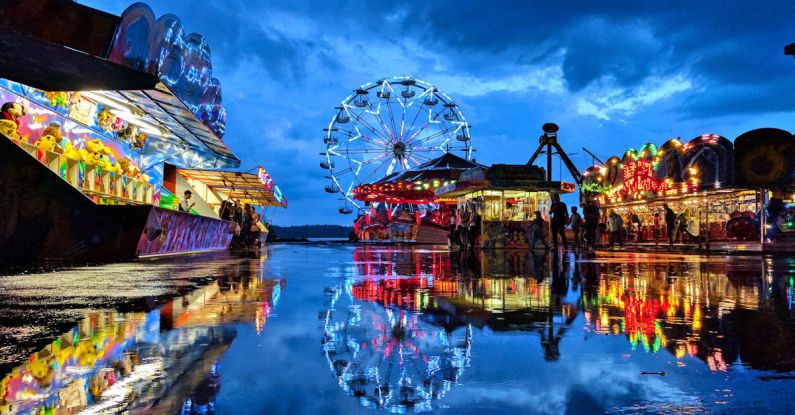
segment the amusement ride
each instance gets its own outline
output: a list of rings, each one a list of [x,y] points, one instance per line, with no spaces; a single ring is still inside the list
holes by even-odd
[[[339,213],[350,214],[355,209],[363,209],[364,203],[354,197],[354,190],[357,186],[375,181],[392,174],[409,170],[446,153],[457,152],[467,160],[472,158],[470,127],[456,103],[446,94],[430,83],[409,77],[392,77],[365,84],[356,89],[335,108],[335,113],[324,133],[325,152],[320,153],[323,158],[319,166],[326,171],[326,193],[339,194],[342,202]]]

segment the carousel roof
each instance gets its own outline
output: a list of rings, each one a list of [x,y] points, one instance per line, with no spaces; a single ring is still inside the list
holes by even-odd
[[[405,181],[409,182],[431,180],[435,179],[442,180],[457,180],[462,172],[481,165],[450,153],[446,153],[441,156],[407,170],[393,173],[375,182],[376,183],[395,183],[399,181]]]
[[[258,174],[233,171],[193,169],[180,169],[176,170],[186,179],[198,181],[226,199],[231,198],[241,200],[241,202],[259,206],[276,206],[287,207],[287,200],[282,195],[280,190],[262,167],[258,167]]]
[[[446,153],[441,156],[407,170],[393,173],[373,183],[360,185],[353,190],[354,197],[359,200],[377,202],[404,203],[427,203],[433,200],[435,188],[448,182],[458,180],[463,172],[481,165],[450,153]]]

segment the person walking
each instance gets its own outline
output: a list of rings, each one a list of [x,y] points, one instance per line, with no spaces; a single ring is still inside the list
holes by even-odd
[[[575,248],[581,247],[582,237],[581,233],[583,222],[582,216],[578,213],[578,209],[576,206],[572,206],[571,209],[570,220],[570,224],[572,229],[573,235],[573,241]]]
[[[558,236],[559,234],[565,249],[568,249],[568,244],[565,232],[566,225],[569,220],[567,205],[561,201],[559,195],[555,194],[553,197],[553,202],[550,211],[552,216],[551,219],[551,233],[553,246],[556,250],[558,247]]]
[[[549,250],[549,246],[544,235],[545,222],[541,215],[541,211],[536,211],[535,216],[533,220],[530,225],[531,230],[532,234],[532,241],[530,245],[530,250],[535,249],[536,242],[540,240],[544,245],[545,250]]]
[[[601,213],[598,206],[591,199],[587,199],[583,208],[585,231],[585,238],[591,249],[594,249],[596,245],[596,231],[598,227]]]
[[[673,210],[669,207],[667,203],[663,204],[665,222],[666,222],[669,247],[673,247],[676,222],[677,216]]]
[[[623,240],[622,236],[623,226],[623,219],[613,210],[611,210],[607,219],[607,228],[609,235],[609,244],[611,251],[614,247],[614,244],[618,241],[619,247],[623,248]]]

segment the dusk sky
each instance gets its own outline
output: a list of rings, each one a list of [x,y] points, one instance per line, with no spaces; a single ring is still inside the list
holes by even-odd
[[[581,148],[585,146],[604,159],[647,142],[660,145],[672,136],[687,140],[703,133],[718,133],[732,140],[742,132],[762,126],[795,130],[795,59],[782,53],[784,46],[795,41],[795,1],[719,2],[668,1],[556,2],[494,2],[268,1],[148,1],[158,17],[171,12],[180,18],[186,31],[205,34],[212,50],[214,76],[221,81],[228,126],[225,141],[242,160],[244,169],[263,164],[289,199],[289,210],[277,212],[272,222],[279,225],[318,223],[350,224],[355,217],[339,215],[337,197],[325,193],[319,153],[324,150],[323,133],[341,100],[361,84],[392,76],[411,76],[432,83],[455,100],[472,126],[472,140],[478,163],[525,163],[536,146],[542,123],[558,122],[560,142],[581,170],[592,164]],[[131,3],[127,1],[92,0],[81,3],[118,15]]]

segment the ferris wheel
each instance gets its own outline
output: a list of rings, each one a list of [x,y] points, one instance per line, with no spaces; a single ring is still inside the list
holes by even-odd
[[[447,152],[460,152],[468,161],[472,155],[470,128],[459,108],[450,97],[429,83],[408,77],[393,77],[362,85],[342,101],[341,105],[335,108],[335,114],[324,132],[325,149],[320,167],[327,171],[328,182],[325,188],[326,193],[340,194],[344,206],[339,209],[340,213],[351,213],[353,208],[360,208],[363,203],[354,199],[353,190],[356,186],[377,180],[396,172],[407,170],[433,159]]]

